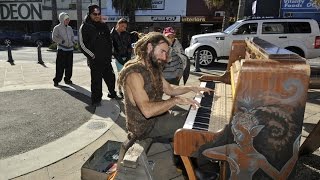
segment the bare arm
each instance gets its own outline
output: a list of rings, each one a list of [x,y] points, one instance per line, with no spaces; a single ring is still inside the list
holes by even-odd
[[[194,107],[199,106],[199,103],[198,103],[194,100],[186,98],[181,97],[177,97],[171,98],[167,100],[163,100],[155,102],[150,100],[144,88],[144,81],[142,76],[138,73],[131,73],[127,78],[125,87],[127,91],[129,99],[132,104],[137,106],[145,117],[148,118],[159,115],[164,113],[174,106],[178,104],[183,105],[190,105]]]
[[[175,96],[185,94],[192,91],[193,92],[197,94],[201,94],[205,92],[209,93],[209,95],[212,90],[213,92],[213,89],[197,86],[178,86],[170,84],[163,78],[162,79],[163,83],[163,87],[164,93],[170,96]]]

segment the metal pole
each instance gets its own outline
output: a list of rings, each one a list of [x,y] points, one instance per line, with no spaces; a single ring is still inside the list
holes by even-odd
[[[200,50],[198,50],[196,51],[195,64],[195,70],[193,71],[197,72],[201,72],[200,67],[199,60],[200,62]]]
[[[9,42],[7,45],[8,54],[8,58],[7,62],[8,62],[12,64],[14,63],[14,61],[12,57],[11,46]]]
[[[41,43],[38,43],[37,49],[38,55],[38,64],[39,64],[43,65],[44,63],[42,59],[41,50]]]

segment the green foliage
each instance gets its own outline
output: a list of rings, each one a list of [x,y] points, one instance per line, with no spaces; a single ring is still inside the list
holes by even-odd
[[[55,43],[51,43],[53,44],[50,44],[48,48],[51,50],[56,50],[57,48],[57,44]]]

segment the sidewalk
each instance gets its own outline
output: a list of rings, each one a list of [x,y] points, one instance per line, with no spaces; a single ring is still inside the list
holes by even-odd
[[[93,152],[103,145],[109,140],[118,141],[122,141],[126,138],[125,127],[125,118],[123,112],[123,102],[111,100],[104,96],[102,106],[96,109],[90,120],[82,125],[76,130],[58,139],[38,148],[16,156],[0,159],[0,180],[5,179],[29,180],[38,179],[44,180],[48,179],[69,180],[80,180],[81,173],[80,168]],[[33,62],[25,62],[23,61],[15,62],[16,65],[12,66],[8,63],[4,61],[0,61],[0,93],[19,90],[42,89],[52,89],[59,90],[59,88],[55,88],[52,81],[55,71],[55,64],[51,63],[46,63],[46,68]],[[156,143],[151,148],[148,155],[148,158],[155,161],[154,171],[156,175],[156,179],[169,179],[182,180],[183,176],[176,169],[172,163],[172,146],[165,144]],[[312,128],[320,119],[320,90],[314,89],[310,89],[305,114],[304,126],[302,134],[304,139],[310,132]],[[74,63],[73,79],[72,79],[76,86],[68,86],[61,83],[61,89],[72,89],[85,95],[90,97],[90,73],[85,61]],[[202,73],[191,72],[187,85],[199,85],[198,78]],[[316,177],[320,177],[320,168],[305,164],[304,166],[314,173]],[[320,160],[320,150],[314,152],[313,161],[319,164]],[[193,97],[193,93],[187,93],[186,97]],[[103,89],[106,95],[107,87],[104,85]],[[203,70],[205,74],[210,72]]]

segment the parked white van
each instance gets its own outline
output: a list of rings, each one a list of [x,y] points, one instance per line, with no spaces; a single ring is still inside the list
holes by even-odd
[[[319,25],[314,19],[304,19],[268,18],[266,19],[253,19],[239,20],[229,27],[224,32],[201,34],[192,36],[189,47],[185,49],[185,54],[192,59],[199,50],[200,61],[198,62],[203,66],[207,66],[214,62],[215,60],[228,58],[230,51],[232,40],[244,40],[247,38],[258,37],[271,43],[279,47],[287,49],[306,58],[315,58],[320,56],[320,36]]]

